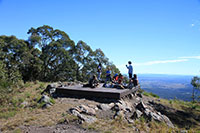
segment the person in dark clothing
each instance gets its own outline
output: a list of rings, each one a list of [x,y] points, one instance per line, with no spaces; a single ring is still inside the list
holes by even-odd
[[[134,87],[139,85],[139,80],[138,82],[137,75],[135,73],[133,78],[132,78],[134,86]]]
[[[97,78],[100,82],[101,78],[102,68],[102,64],[100,62],[97,68]]]
[[[127,89],[133,89],[131,88],[135,87],[139,85],[139,80],[138,82],[137,76],[138,75],[134,74],[134,77],[130,79],[128,85],[123,87]]]
[[[83,87],[88,87],[95,88],[99,85],[96,75],[93,75],[91,79],[90,79],[88,84],[84,84]]]

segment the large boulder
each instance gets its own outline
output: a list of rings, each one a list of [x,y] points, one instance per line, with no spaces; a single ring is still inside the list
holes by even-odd
[[[50,97],[49,97],[46,95],[42,95],[42,96],[38,102],[40,103],[44,102],[45,103],[50,103]]]
[[[78,117],[82,122],[91,123],[96,122],[97,118],[95,117],[90,116],[82,114],[79,112],[80,110],[76,108],[72,108],[68,110],[74,115]]]
[[[79,117],[78,118],[83,121],[90,124],[91,123],[93,123],[97,121],[97,118],[95,117],[85,115],[81,114],[77,116]]]
[[[114,120],[115,119],[119,117],[125,118],[124,117],[124,111],[120,110],[116,112],[114,116]]]
[[[143,113],[139,110],[136,109],[136,110],[131,117],[133,119],[137,119],[141,117]]]
[[[169,127],[174,128],[174,125],[173,124],[167,116],[163,115],[161,115],[161,116],[163,120]]]
[[[116,111],[120,111],[121,110],[131,112],[132,111],[132,107],[131,103],[130,103],[126,101],[120,100],[116,103],[115,104],[114,108]]]
[[[80,112],[75,108],[71,108],[70,110],[69,108],[70,113],[78,117],[79,114],[80,116]]]
[[[82,114],[83,113],[90,115],[96,115],[96,113],[95,109],[92,108],[85,105],[80,105],[79,108]]]
[[[147,108],[147,107],[141,100],[141,102],[137,104],[136,108],[142,112],[144,112]]]
[[[51,83],[53,84],[49,84],[46,88],[41,94],[44,94],[46,92],[50,94],[51,95],[52,95],[56,92],[56,88],[61,85],[58,83]]]
[[[108,104],[100,104],[99,103],[98,108],[104,111],[110,110],[114,105],[112,106],[111,104],[111,106]]]

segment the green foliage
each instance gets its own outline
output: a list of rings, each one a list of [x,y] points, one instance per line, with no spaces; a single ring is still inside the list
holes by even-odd
[[[128,84],[129,83],[129,79],[127,75],[123,75],[123,79],[124,83]]]
[[[44,25],[37,28],[32,28],[28,30],[29,37],[27,41],[25,40],[18,39],[14,36],[0,36],[0,100],[0,105],[9,101],[9,97],[16,92],[17,88],[21,86],[19,83],[23,81],[25,83],[24,88],[30,87],[30,84],[25,82],[32,81],[38,82],[41,81],[51,82],[64,81],[87,81],[92,75],[97,73],[97,67],[100,62],[102,65],[102,79],[106,78],[105,77],[106,67],[110,67],[113,74],[120,73],[119,69],[107,58],[101,49],[97,49],[93,51],[88,44],[81,40],[76,44],[69,37],[66,33],[62,31],[51,27],[47,25]],[[45,89],[43,85],[40,85],[39,90]]]
[[[147,96],[156,97],[154,98],[159,98],[159,96],[155,94],[154,95],[151,91],[150,93],[144,91],[143,94],[143,95]]]
[[[192,98],[194,103],[195,99],[198,99],[196,96],[197,91],[196,93],[195,90],[198,91],[200,91],[200,77],[196,76],[194,76],[191,81],[191,83],[193,87],[193,89]]]
[[[18,39],[14,36],[0,36],[0,57],[2,60],[0,63],[0,76],[7,81],[9,78],[11,82],[15,83],[19,80],[23,80],[24,82],[31,81],[68,81],[88,81],[88,80],[92,74],[96,74],[98,65],[100,62],[103,66],[102,73],[105,74],[106,68],[108,65],[111,69],[113,74],[120,73],[119,69],[107,58],[101,49],[97,49],[93,51],[88,44],[81,40],[75,45],[74,41],[70,39],[68,35],[64,32],[58,29],[54,29],[47,25],[36,28],[32,28],[28,30],[29,37],[27,41]]]

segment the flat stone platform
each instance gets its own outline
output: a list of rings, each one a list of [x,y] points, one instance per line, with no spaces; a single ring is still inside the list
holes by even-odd
[[[121,99],[121,98],[126,96],[138,90],[138,87],[136,87],[132,89],[124,89],[108,88],[102,87],[102,84],[101,86],[96,88],[82,87],[82,85],[76,85],[74,86],[60,87],[56,88],[56,93],[65,96],[65,95],[68,96],[72,95],[84,97],[95,97],[102,98],[117,99]]]

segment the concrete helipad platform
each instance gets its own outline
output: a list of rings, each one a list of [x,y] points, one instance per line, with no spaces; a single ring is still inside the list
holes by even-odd
[[[72,95],[86,97],[93,97],[106,98],[115,99],[119,99],[128,95],[129,94],[130,94],[138,90],[138,88],[136,87],[132,89],[124,89],[108,88],[102,87],[102,86],[95,88],[82,87],[81,85],[78,85],[74,86],[60,87],[56,88],[56,93],[59,94],[68,96]]]

